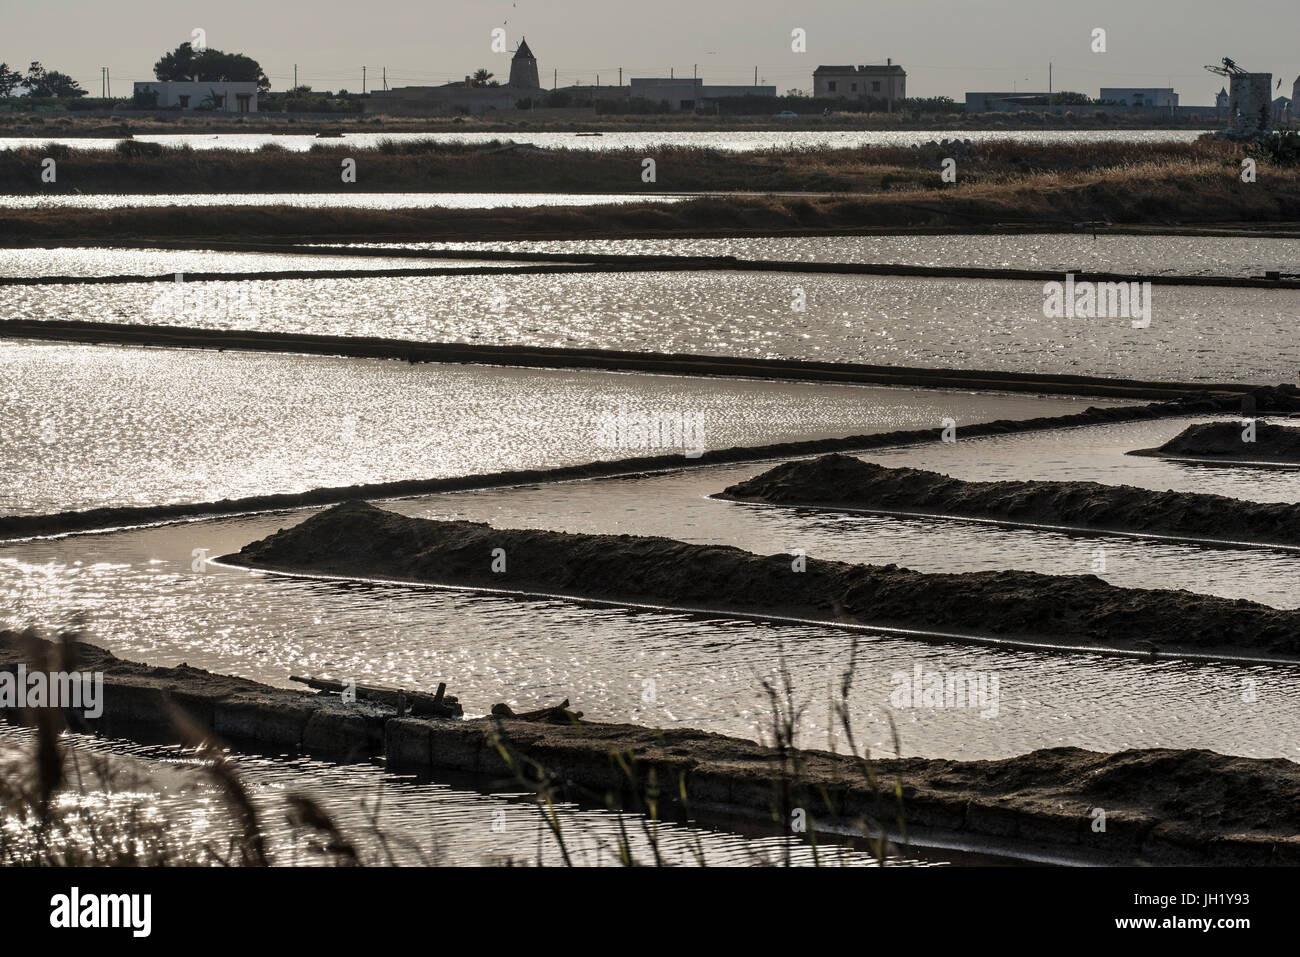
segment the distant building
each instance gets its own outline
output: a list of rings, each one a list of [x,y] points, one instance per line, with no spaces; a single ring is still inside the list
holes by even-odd
[[[526,90],[537,90],[541,88],[536,60],[528,46],[525,39],[521,38],[521,42],[512,59],[508,86]]]
[[[1171,88],[1101,88],[1099,98],[1102,102],[1137,107],[1152,107],[1166,109],[1179,107],[1179,95]]]
[[[1226,114],[1229,103],[1229,95],[1226,88],[1221,88],[1215,99],[1215,110],[1221,114]]]
[[[505,85],[475,86],[472,77],[466,76],[463,82],[451,83],[440,86],[408,87],[372,91],[365,105],[368,112],[398,113],[428,115],[460,113],[478,114],[490,111],[514,110],[524,101],[534,105],[542,92],[536,58],[523,38],[512,59],[509,82]]]
[[[1272,119],[1274,128],[1284,128],[1288,126],[1292,118],[1293,112],[1293,101],[1285,96],[1275,98],[1272,105]]]
[[[906,99],[906,71],[899,65],[894,65],[891,57],[884,65],[834,66],[821,65],[813,72],[813,96],[827,98],[864,99],[869,97],[893,102]]]
[[[1232,73],[1230,77],[1230,86],[1228,112],[1229,130],[1244,137],[1272,129],[1272,75],[1268,73]]]
[[[164,109],[178,108],[182,110],[214,110],[219,112],[244,113],[257,112],[257,83],[252,81],[243,82],[225,81],[153,81],[133,83],[137,99],[143,93],[154,92],[157,96],[157,107]]]
[[[1047,92],[966,92],[965,97],[966,112],[969,114],[995,112],[1012,112],[1024,109],[1032,109],[1050,106],[1051,94]]]
[[[754,86],[706,85],[701,78],[671,78],[634,78],[630,80],[629,95],[634,99],[643,99],[649,102],[666,103],[672,111],[688,111],[711,107],[725,99],[748,96],[775,97],[776,86]]]

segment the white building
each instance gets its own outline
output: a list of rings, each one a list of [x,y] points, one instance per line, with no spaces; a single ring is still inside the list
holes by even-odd
[[[157,107],[163,109],[179,108],[183,110],[211,109],[219,112],[246,113],[257,111],[257,83],[252,81],[156,81],[133,83],[137,100],[142,92],[152,91],[157,93]]]

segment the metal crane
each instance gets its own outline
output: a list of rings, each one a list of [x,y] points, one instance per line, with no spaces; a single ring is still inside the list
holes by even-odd
[[[1230,77],[1236,75],[1245,75],[1248,71],[1242,68],[1232,59],[1228,57],[1224,57],[1220,65],[1206,65],[1204,68],[1208,71],[1218,75]]]

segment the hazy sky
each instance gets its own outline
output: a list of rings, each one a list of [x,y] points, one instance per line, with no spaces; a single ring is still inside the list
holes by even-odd
[[[908,95],[961,97],[966,90],[1047,89],[1048,61],[1055,63],[1053,87],[1097,95],[1100,86],[1175,86],[1186,104],[1209,103],[1222,82],[1201,68],[1228,54],[1252,71],[1273,72],[1287,94],[1300,71],[1300,0],[808,0],[476,0],[452,3],[423,0],[223,0],[219,3],[160,0],[117,2],[58,0],[0,0],[0,60],[23,70],[32,59],[74,76],[92,95],[100,95],[100,66],[110,67],[114,95],[127,95],[132,81],[151,79],[154,60],[202,27],[209,46],[257,58],[278,90],[291,84],[295,62],[300,82],[322,89],[360,90],[363,64],[374,87],[387,66],[389,86],[440,83],[484,67],[505,78],[510,55],[490,52],[490,30],[504,26],[512,50],[522,33],[537,57],[544,86],[558,69],[561,84],[617,81],[620,66],[625,76],[690,75],[694,64],[708,83],[750,83],[756,65],[761,83],[808,90],[817,64],[882,62],[889,56],[908,70]],[[1094,27],[1106,28],[1108,53],[1090,52]],[[791,52],[791,30],[806,30],[807,53]]]

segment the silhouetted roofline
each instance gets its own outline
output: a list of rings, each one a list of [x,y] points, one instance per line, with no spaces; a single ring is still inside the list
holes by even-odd
[[[842,66],[832,65],[820,65],[814,71],[814,75],[821,73],[892,73],[905,74],[905,70],[899,64],[885,64],[881,65],[846,65]]]

